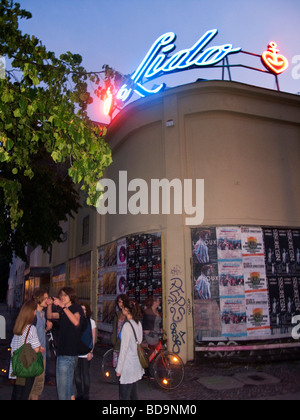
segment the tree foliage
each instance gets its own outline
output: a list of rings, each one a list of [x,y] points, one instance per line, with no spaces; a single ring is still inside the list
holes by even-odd
[[[27,240],[35,245],[40,244],[45,248],[60,235],[57,229],[58,217],[54,217],[54,225],[42,226],[47,230],[48,238],[41,239],[40,235],[32,235],[33,226],[29,219],[39,214],[40,223],[50,223],[50,218],[43,217],[42,208],[52,202],[57,204],[56,210],[48,208],[50,214],[59,213],[60,220],[64,219],[63,215],[78,208],[77,199],[73,184],[80,184],[81,188],[86,191],[88,205],[96,205],[98,194],[96,187],[103,174],[103,170],[112,163],[111,151],[104,138],[105,132],[88,118],[87,107],[92,101],[88,88],[88,82],[99,82],[99,76],[95,73],[88,73],[81,64],[82,60],[80,55],[67,52],[58,58],[50,51],[34,36],[22,33],[19,29],[19,19],[31,19],[31,13],[22,9],[12,0],[0,0],[0,56],[5,57],[7,65],[5,76],[0,79],[0,201],[0,245],[14,242],[11,236],[15,235],[15,250],[18,235],[22,236],[21,245]],[[40,195],[39,203],[32,203],[32,214],[28,211],[29,198],[38,199],[34,192]],[[66,200],[67,196],[71,200],[68,207]]]

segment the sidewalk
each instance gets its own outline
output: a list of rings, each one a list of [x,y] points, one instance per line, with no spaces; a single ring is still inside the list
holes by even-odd
[[[154,381],[143,379],[139,386],[139,400],[154,401],[163,401],[175,404],[181,402],[211,400],[300,400],[300,353],[297,360],[283,360],[279,362],[255,362],[248,360],[238,363],[224,360],[204,359],[200,363],[186,364],[185,369],[185,379],[179,388],[167,391],[158,388]],[[91,380],[90,399],[101,401],[119,401],[118,385],[104,383],[101,378],[101,365],[102,357],[107,348],[97,344],[94,358],[91,363]],[[10,342],[9,338],[5,341],[0,339],[0,400],[10,400],[12,388],[6,376],[1,373],[1,366],[8,368],[8,357],[7,346]],[[57,400],[56,386],[46,386],[40,400]],[[51,379],[55,382],[55,361],[51,360]],[[13,314],[7,314],[5,308],[0,305],[0,314],[14,317]],[[9,320],[7,325],[13,326],[13,322]],[[5,313],[1,312],[1,309],[5,309]]]

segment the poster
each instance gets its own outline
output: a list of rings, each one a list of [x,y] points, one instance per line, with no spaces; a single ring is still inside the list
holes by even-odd
[[[90,283],[91,279],[91,253],[89,252],[85,254],[70,260],[70,269],[69,267],[70,283],[72,285],[74,285],[82,283]]]
[[[270,319],[269,312],[268,293],[259,291],[258,293],[253,292],[246,295],[246,301],[247,323],[247,334],[249,338],[262,337],[268,338],[270,335]]]
[[[243,265],[244,281],[245,293],[260,292],[267,292],[268,290],[266,271],[265,265],[265,261],[264,257],[258,257],[256,256],[251,258],[243,258]]]
[[[241,248],[241,227],[218,227],[217,230],[218,260],[228,260],[241,259],[242,255]]]
[[[127,242],[125,237],[117,242],[117,274],[116,291],[116,295],[123,294],[125,294],[127,290]]]
[[[202,229],[196,229],[192,230],[192,241],[193,263],[193,277],[194,299],[197,300],[219,299],[219,287],[218,264],[216,229],[214,228],[204,228]]]
[[[242,296],[228,297],[230,296],[220,298],[221,319],[222,329],[222,337],[240,337],[247,336],[247,329],[246,318],[247,320],[246,311],[246,305],[245,298],[242,294]]]
[[[273,335],[290,336],[293,327],[292,322],[293,316],[300,314],[299,296],[300,274],[299,276],[300,259],[299,255],[300,251],[300,229],[271,228],[264,228],[264,238],[266,253],[265,257],[267,278],[269,294],[271,331]]]
[[[244,280],[242,260],[234,260],[230,261],[219,261],[219,284],[220,296],[224,297],[229,296],[244,295],[245,291],[244,284]]]
[[[293,276],[297,276],[300,277],[300,229],[298,230],[288,230],[289,246],[289,252],[291,260],[290,269],[290,271]]]
[[[218,300],[196,300],[194,306],[195,328],[195,333],[196,341],[201,341],[205,338],[220,337],[222,332],[222,329],[220,315],[220,309]]]
[[[250,226],[228,226],[226,227],[203,227],[192,230],[193,272],[194,302],[195,315],[194,319],[196,340],[200,340],[206,337],[234,337],[265,338],[271,335],[270,322],[268,283],[266,270],[264,233],[262,227]]]
[[[218,260],[219,280],[220,302],[222,333],[222,337],[242,337],[247,335],[245,294],[243,268],[242,261],[242,252],[241,227],[218,227],[217,232]]]
[[[112,243],[106,245],[98,249],[98,276],[97,299],[98,312],[97,317],[98,329],[108,332],[112,332],[112,324],[116,308],[115,302],[118,295],[123,294],[127,294],[130,298],[143,305],[150,295],[157,296],[162,300],[162,264],[161,233],[154,233],[152,234],[141,234],[129,236]]]
[[[127,252],[128,256],[127,267],[127,293],[131,298],[136,300],[139,304],[143,305],[149,296],[156,296],[162,299],[162,262],[161,233],[154,233],[152,234],[144,234],[127,237]]]
[[[118,259],[118,254],[117,243],[111,243],[98,249],[98,276],[97,299],[97,325],[99,329],[108,332],[112,332],[112,324],[115,312],[115,301],[117,293],[118,269],[117,263]]]
[[[264,249],[263,230],[259,227],[242,227],[241,230],[242,252],[243,257],[261,256],[265,255]]]
[[[52,286],[56,288],[56,290],[65,286],[66,282],[66,264],[64,263],[53,268],[52,279]]]

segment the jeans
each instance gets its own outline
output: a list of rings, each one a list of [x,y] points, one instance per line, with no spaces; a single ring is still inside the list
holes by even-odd
[[[119,384],[119,400],[138,400],[138,396],[137,392],[138,386],[138,382],[134,382],[136,383],[128,384]]]
[[[78,360],[77,366],[75,370],[75,381],[77,392],[77,399],[89,400],[90,378],[90,361],[87,360],[87,358],[83,358],[79,357]]]
[[[73,381],[74,377],[74,373],[78,357],[76,356],[58,356],[56,366],[56,372],[57,392],[59,400],[71,400],[71,396],[75,395],[74,390]]]

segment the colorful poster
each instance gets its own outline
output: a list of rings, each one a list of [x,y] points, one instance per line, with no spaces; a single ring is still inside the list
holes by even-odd
[[[270,317],[269,312],[268,293],[259,291],[261,292],[255,293],[251,293],[246,296],[247,327],[247,334],[249,338],[262,337],[266,337],[270,336]]]
[[[229,296],[244,295],[245,290],[244,287],[244,281],[243,268],[242,261],[236,260],[230,261],[220,261],[218,265],[219,267],[219,277],[220,281],[219,288],[221,297]]]
[[[243,258],[243,269],[244,277],[245,293],[251,293],[260,291],[261,292],[267,292],[268,290],[267,279],[266,274],[265,261],[264,257],[260,257],[254,256],[256,257],[251,257]]]
[[[218,257],[219,261],[222,260],[228,260],[241,259],[242,255],[242,251],[241,250],[242,246],[241,241],[241,227],[219,227],[216,229],[217,235]]]
[[[264,235],[261,227],[245,227],[231,226],[229,227],[204,227],[192,230],[193,268],[194,303],[195,313],[195,332],[197,341],[202,337],[216,337],[217,332],[223,337],[265,337],[270,335],[270,319],[268,297],[268,285],[266,273]],[[213,315],[211,307],[214,311]]]
[[[247,335],[246,316],[245,294],[244,287],[244,279],[242,265],[242,252],[241,231],[241,227],[220,227],[216,229],[217,235],[218,257],[219,284],[222,333],[222,337],[241,337]]]
[[[268,291],[265,261],[265,251],[263,235],[263,230],[259,227],[242,227],[241,230],[242,245],[243,265],[243,269],[245,285],[246,310],[247,314],[247,334],[249,338],[262,337],[267,337],[271,335],[269,308]]]
[[[220,299],[221,320],[222,328],[222,337],[242,337],[247,336],[247,326],[246,319],[247,321],[246,308],[245,296],[237,296],[231,297],[227,296]]]
[[[264,256],[265,254],[264,249],[263,232],[260,227],[242,227],[241,230],[242,252],[243,257],[258,256]]]

